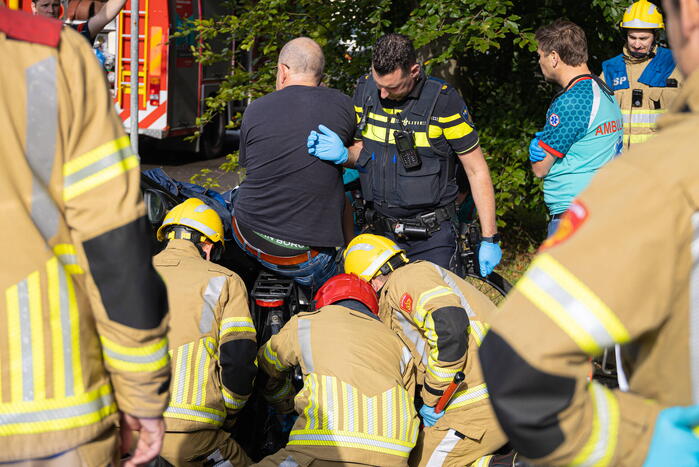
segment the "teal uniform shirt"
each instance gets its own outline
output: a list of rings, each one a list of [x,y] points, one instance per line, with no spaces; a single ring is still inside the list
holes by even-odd
[[[567,88],[554,99],[547,112],[547,122],[538,144],[557,159],[544,179],[544,199],[551,215],[565,212],[574,198],[586,188],[596,171],[612,159],[621,153],[623,146],[623,124],[621,112],[613,94],[608,93],[591,75],[584,75],[570,82]]]

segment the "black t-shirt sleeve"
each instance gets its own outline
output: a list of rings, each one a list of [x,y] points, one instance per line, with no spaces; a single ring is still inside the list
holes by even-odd
[[[475,149],[479,142],[479,137],[474,125],[471,120],[466,104],[455,89],[450,86],[443,91],[446,98],[440,99],[438,106],[433,115],[438,117],[438,125],[441,129],[443,135],[451,147],[458,155]]]
[[[347,95],[341,94],[343,113],[339,121],[342,125],[342,127],[338,133],[345,146],[349,147],[353,144],[356,132],[356,122],[355,109],[352,101]]]

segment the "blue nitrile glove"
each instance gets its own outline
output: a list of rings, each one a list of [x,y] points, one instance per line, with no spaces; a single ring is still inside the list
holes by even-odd
[[[490,274],[496,266],[500,263],[502,256],[502,252],[498,243],[493,243],[485,241],[481,241],[479,251],[479,256],[480,274],[484,277]]]
[[[320,133],[313,130],[310,133],[307,140],[308,153],[317,157],[322,160],[328,161],[337,164],[342,164],[346,162],[348,158],[348,151],[341,139],[337,134],[322,124],[318,128]]]
[[[653,435],[643,467],[662,467],[670,465],[686,467],[699,465],[699,436],[693,432],[693,428],[699,425],[699,405],[685,407],[672,407],[661,411],[657,418]]]
[[[443,411],[439,413],[435,413],[434,408],[423,404],[419,412],[419,413],[422,418],[424,426],[429,427],[433,426],[444,414],[445,412]]]
[[[543,133],[543,131],[540,131],[535,134],[535,137],[531,140],[529,148],[529,158],[531,162],[538,162],[542,160],[546,157],[546,153],[539,145],[540,137]]]

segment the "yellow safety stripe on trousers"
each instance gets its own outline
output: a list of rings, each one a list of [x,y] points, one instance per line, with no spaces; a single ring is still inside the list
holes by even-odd
[[[39,401],[0,404],[0,436],[5,436],[43,433],[68,430],[93,424],[116,412],[117,408],[113,398],[111,386],[107,383],[97,389],[74,396],[65,398],[47,399]]]
[[[647,141],[655,135],[651,134],[624,134],[623,137],[624,144],[639,144]]]
[[[125,136],[104,144],[73,160],[66,162],[63,167],[64,185],[64,199],[67,201],[108,181],[133,168],[138,167],[139,163],[138,156],[132,154],[128,137]]]
[[[309,401],[303,412],[305,420],[304,430],[327,430],[333,432],[340,431],[359,435],[379,436],[399,442],[413,442],[417,434],[418,425],[412,399],[405,389],[400,386],[396,386],[372,397],[366,396],[353,386],[330,376],[312,373],[306,376],[302,395]]]
[[[238,317],[236,318],[227,318],[222,321],[221,326],[221,330],[220,337],[223,338],[223,337],[233,333],[256,333],[256,331],[252,319],[247,317]]]
[[[205,423],[217,426],[221,426],[225,418],[225,413],[221,411],[202,406],[190,404],[185,404],[175,403],[171,401],[163,415],[165,417],[178,419]]]
[[[630,341],[630,335],[619,319],[599,297],[561,264],[548,254],[542,254],[536,258],[525,275],[515,287],[552,320],[586,353],[592,355],[600,354],[604,348],[617,344],[622,344]]]
[[[134,372],[148,372],[157,371],[167,366],[169,361],[168,348],[168,342],[166,337],[161,338],[155,343],[145,346],[131,347],[118,344],[103,336],[99,336],[102,344],[105,363],[119,370]]]
[[[462,407],[488,398],[489,394],[485,383],[458,391],[455,393],[450,402],[446,408],[447,411]]]
[[[360,449],[407,458],[414,446],[416,442],[401,441],[385,437],[355,432],[338,431],[328,430],[293,430],[290,435],[288,445],[305,446],[329,446]]]
[[[291,383],[290,378],[287,377],[280,381],[281,384],[274,390],[265,396],[266,399],[271,402],[278,402],[286,399],[293,394],[293,387]]]
[[[268,340],[264,346],[263,357],[266,362],[277,370],[281,372],[288,371],[289,367],[284,366],[280,361],[276,352],[272,349],[271,344],[271,340]]]
[[[471,467],[487,467],[490,465],[490,461],[494,458],[494,455],[487,455],[480,458],[473,463],[472,462]]]
[[[247,401],[247,398],[238,398],[234,396],[222,386],[221,391],[224,403],[224,405],[227,409],[235,411],[240,410],[244,407]]]
[[[487,323],[481,322],[482,321],[471,320],[469,324],[469,335],[473,337],[475,341],[477,346],[480,347],[490,327]]]
[[[620,414],[617,400],[612,391],[593,381],[587,386],[593,403],[593,424],[589,439],[570,465],[584,467],[602,467],[611,465],[618,440],[618,434],[620,419]]]

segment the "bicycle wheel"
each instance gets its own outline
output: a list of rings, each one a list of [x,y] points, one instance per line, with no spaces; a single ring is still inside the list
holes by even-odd
[[[464,279],[485,295],[497,306],[502,302],[512,286],[508,281],[496,272],[492,272],[489,276],[483,277],[476,273],[466,273]]]

